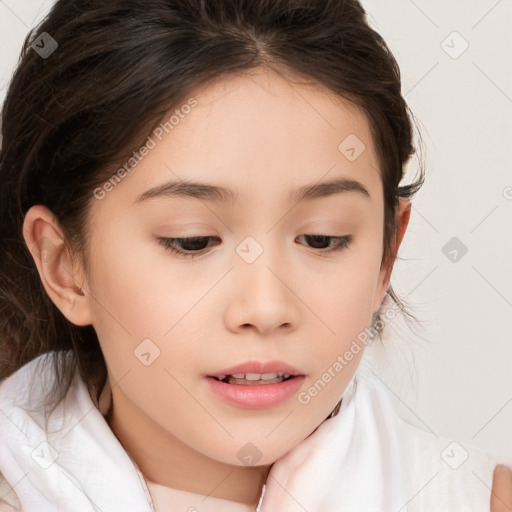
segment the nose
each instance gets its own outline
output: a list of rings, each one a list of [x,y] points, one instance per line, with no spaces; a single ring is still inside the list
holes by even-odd
[[[277,264],[278,258],[273,258],[269,255],[269,251],[265,251],[255,262],[248,264],[243,261],[238,264],[232,273],[229,303],[225,312],[225,324],[232,332],[243,333],[252,330],[264,336],[288,333],[297,328],[299,317],[298,305],[300,301],[294,291],[293,283],[290,279],[290,272],[283,272],[284,263]]]

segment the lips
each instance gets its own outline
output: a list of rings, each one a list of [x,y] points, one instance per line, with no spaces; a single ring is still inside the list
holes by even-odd
[[[254,409],[265,409],[278,406],[290,399],[297,393],[302,386],[306,378],[303,371],[281,361],[273,361],[265,363],[254,361],[251,361],[219,371],[204,376],[210,390],[226,402],[239,408]]]
[[[264,363],[257,361],[249,361],[205,376],[208,386],[213,393],[229,404],[246,409],[265,409],[278,406],[290,399],[298,392],[306,378],[304,372],[282,361],[271,361]]]

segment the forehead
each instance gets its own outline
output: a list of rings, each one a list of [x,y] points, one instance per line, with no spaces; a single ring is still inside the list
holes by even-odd
[[[273,201],[283,201],[292,196],[289,191],[314,182],[329,181],[340,177],[359,181],[369,190],[373,200],[381,194],[381,180],[367,116],[355,105],[317,84],[289,75],[285,78],[275,71],[264,68],[256,68],[243,74],[223,76],[191,92],[190,96],[163,116],[161,124],[150,136],[155,145],[123,185],[123,191],[134,202],[146,189],[171,181],[190,180],[217,185],[234,191],[239,200],[250,200],[254,193]]]

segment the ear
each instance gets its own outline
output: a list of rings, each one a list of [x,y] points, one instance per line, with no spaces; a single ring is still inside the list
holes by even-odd
[[[36,265],[42,283],[49,297],[68,320],[76,325],[83,326],[92,324],[92,316],[89,298],[82,289],[85,280],[82,266],[76,262],[77,258],[73,258],[65,244],[65,239],[56,218],[49,209],[41,205],[37,205],[30,208],[25,217],[23,225],[23,237]]]
[[[390,260],[386,265],[383,265],[379,274],[377,292],[375,296],[374,312],[377,312],[383,302],[389,283],[392,271],[397,254],[407,228],[409,222],[411,210],[411,201],[407,198],[399,198],[399,202],[396,214],[397,220],[396,224],[397,228],[392,241],[392,250]]]

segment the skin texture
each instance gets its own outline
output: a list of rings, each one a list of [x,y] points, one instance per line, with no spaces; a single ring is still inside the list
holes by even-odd
[[[311,434],[334,408],[358,366],[363,350],[315,397],[304,405],[294,396],[280,405],[263,410],[237,408],[211,392],[204,376],[249,360],[283,360],[307,375],[300,392],[310,387],[370,324],[385,295],[392,266],[382,267],[384,205],[378,162],[366,117],[353,105],[317,85],[292,83],[272,71],[258,67],[249,74],[225,78],[193,92],[198,105],[167,133],[129,175],[101,199],[91,200],[88,273],[66,248],[58,221],[47,208],[37,204],[26,214],[23,236],[34,257],[43,285],[55,304],[73,324],[94,325],[107,363],[114,404],[110,427],[149,480],[167,486],[255,506],[271,464]],[[240,195],[237,203],[218,203],[201,199],[160,197],[137,203],[137,197],[150,188],[175,178],[205,182],[233,189]],[[286,199],[290,189],[338,177],[356,180],[368,190],[370,198],[353,191],[298,203]],[[217,236],[201,257],[189,258],[170,253],[156,237]],[[327,253],[310,245],[304,234],[337,236],[352,235],[352,243],[343,250]],[[349,135],[356,134],[366,149],[352,162],[337,147]],[[264,251],[249,265],[235,249],[250,235]],[[133,352],[147,338],[161,353],[149,366],[143,365]],[[400,200],[395,254],[406,229],[410,213],[410,201]],[[245,466],[236,453],[250,441],[262,455],[255,466]],[[52,257],[40,259],[43,240],[51,240]]]

